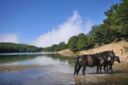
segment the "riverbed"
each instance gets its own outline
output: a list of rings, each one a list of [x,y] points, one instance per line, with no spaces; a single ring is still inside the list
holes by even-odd
[[[0,85],[128,85],[128,72],[124,72],[117,69],[115,69],[113,74],[109,73],[96,74],[96,68],[87,68],[86,70],[86,74],[84,77],[81,73],[81,70],[79,75],[73,75],[74,67],[74,59],[71,57],[63,57],[59,55],[45,54],[35,55],[37,54],[31,55],[22,55],[24,54],[20,55],[16,54],[14,55],[1,55],[0,58]]]

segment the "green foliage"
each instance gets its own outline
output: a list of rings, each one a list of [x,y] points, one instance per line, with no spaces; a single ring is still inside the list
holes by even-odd
[[[97,44],[100,45],[112,42],[117,39],[117,40],[121,40],[123,38],[128,39],[128,0],[122,0],[122,2],[121,3],[112,5],[112,6],[109,10],[105,12],[106,17],[107,17],[104,21],[104,23],[97,26],[93,26],[91,31],[88,33],[89,43],[97,45]]]
[[[68,44],[68,48],[73,51],[75,52],[79,50],[88,49],[92,47],[93,46],[92,43],[90,43],[89,37],[83,33],[81,33],[77,36],[73,36],[69,39]]]
[[[103,44],[109,43],[113,41],[114,41],[115,37],[116,39],[116,33],[117,35],[116,31],[115,31],[111,29],[107,26],[103,24],[99,25],[101,26],[97,26],[93,27],[93,28],[89,34],[91,42],[94,42],[94,44],[100,44],[98,45]]]
[[[109,26],[109,28],[110,28],[118,33],[117,39],[118,38],[123,38],[121,37],[126,38],[128,37],[128,0],[122,0],[122,2],[121,3],[112,5],[112,7],[106,12],[105,13],[107,17],[104,21],[104,24]]]
[[[68,44],[68,48],[73,51],[77,51],[78,50],[77,45],[78,37],[77,36],[73,36],[69,39]]]
[[[88,45],[88,38],[84,33],[80,33],[78,36],[77,46],[78,50],[86,49],[84,48],[87,47]]]
[[[65,49],[67,48],[67,44],[64,42],[60,42],[59,45],[59,50],[62,49],[60,50]]]
[[[4,53],[15,52],[36,52],[40,51],[40,48],[38,48],[34,46],[21,44],[9,43],[0,43],[0,53]]]
[[[67,44],[64,42],[60,42],[59,44],[55,44],[50,47],[47,47],[42,50],[44,51],[59,51],[67,48]]]

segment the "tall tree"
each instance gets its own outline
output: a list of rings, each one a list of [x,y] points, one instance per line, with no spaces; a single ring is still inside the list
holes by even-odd
[[[74,51],[78,50],[77,45],[78,37],[77,36],[73,36],[69,39],[68,44],[68,48],[73,51]]]
[[[108,17],[104,20],[104,24],[108,25],[109,27],[110,28],[118,33],[118,34],[117,38],[124,37],[126,38],[128,35],[128,0],[122,0],[121,3],[112,5],[112,6],[109,10],[105,12],[105,15]]]
[[[84,48],[87,47],[88,45],[88,38],[84,33],[80,33],[78,36],[77,46],[78,50],[86,49]]]

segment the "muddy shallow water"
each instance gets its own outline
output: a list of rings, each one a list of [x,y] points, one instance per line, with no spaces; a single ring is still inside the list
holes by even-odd
[[[81,75],[81,71],[80,70],[80,75],[73,75],[73,69],[74,63],[73,58],[68,58],[62,57],[58,55],[14,55],[6,55],[8,56],[3,55],[5,56],[0,56],[0,85],[128,85],[128,73],[116,70],[115,69],[113,74],[104,74],[106,73],[100,74],[96,74],[96,68],[87,68],[85,76]]]

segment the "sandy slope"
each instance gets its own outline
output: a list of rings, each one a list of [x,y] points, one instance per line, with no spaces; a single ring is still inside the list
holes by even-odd
[[[57,53],[60,54],[60,55],[68,57],[75,56],[77,54],[74,54],[71,50],[67,49],[60,51]]]
[[[109,51],[107,50],[112,51],[113,50],[117,56],[120,56],[121,60],[126,60],[128,58],[128,42],[126,41],[121,41],[119,42],[115,42],[108,44],[95,48],[88,50],[79,51],[79,52],[75,54],[71,51],[68,49],[63,50],[58,52],[60,55],[67,56],[74,56],[78,54],[78,55],[87,54],[92,54],[105,51]],[[127,49],[127,50],[125,49],[126,47]]]
[[[128,62],[128,50],[126,50],[126,47],[128,49],[128,42],[124,41],[119,41],[121,42],[116,42],[102,46],[92,49],[85,51],[80,51],[80,54],[87,54],[85,53],[90,54],[91,54],[100,52],[110,50],[110,51],[113,50],[117,56],[120,56],[121,61],[125,61],[124,60]]]

